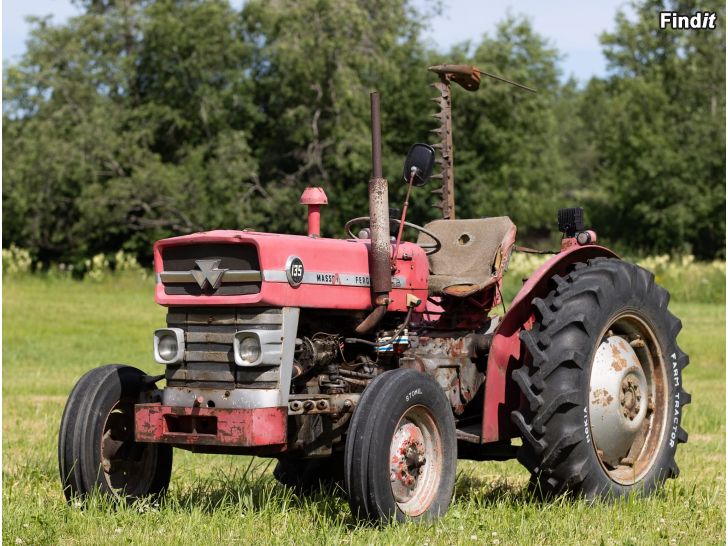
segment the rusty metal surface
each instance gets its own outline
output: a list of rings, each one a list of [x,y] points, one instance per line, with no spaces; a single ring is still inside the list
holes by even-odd
[[[449,337],[444,334],[437,337],[420,337],[417,346],[406,351],[400,361],[400,366],[413,368],[432,376],[444,390],[454,411],[458,415],[463,412],[467,403],[471,401],[484,381],[484,374],[479,371],[476,363],[478,358],[477,348],[480,340],[476,336]]]
[[[416,405],[408,409],[400,419],[392,437],[389,454],[389,480],[393,496],[398,507],[405,515],[412,517],[419,516],[431,506],[437,496],[443,470],[443,449],[440,430],[431,413],[423,405]]]
[[[439,152],[436,163],[441,171],[430,178],[442,181],[440,186],[431,192],[440,198],[440,202],[433,205],[441,210],[443,219],[455,219],[454,171],[452,137],[451,87],[448,80],[441,77],[441,81],[431,84],[439,92],[439,96],[433,98],[438,107],[438,112],[432,115],[440,125],[431,131],[439,137],[439,142],[432,146]]]
[[[249,447],[285,444],[287,431],[287,407],[277,407],[246,409],[231,409],[164,406],[160,403],[136,404],[134,418],[135,438],[136,442],[145,442],[190,445],[232,446]]]
[[[480,84],[480,70],[473,66],[469,65],[442,64],[429,67],[428,70],[437,73],[441,77],[457,83],[467,90],[474,91],[478,89]]]
[[[388,294],[391,289],[391,271],[390,260],[391,248],[389,230],[388,185],[387,180],[383,178],[372,178],[369,182],[369,206],[371,241],[371,284],[375,295]]]
[[[288,415],[316,414],[331,414],[352,413],[362,394],[354,393],[343,393],[341,394],[310,394],[290,395],[289,400]]]
[[[379,92],[375,91],[370,94],[371,118],[372,157],[372,178],[382,178],[381,145],[381,127],[380,104],[380,97]]]
[[[438,112],[432,116],[439,121],[439,126],[431,131],[439,136],[439,142],[432,146],[439,151],[437,163],[441,171],[430,178],[441,180],[441,187],[431,191],[440,198],[440,202],[433,205],[441,210],[443,219],[455,219],[454,165],[452,135],[452,96],[450,82],[454,81],[467,90],[474,91],[478,89],[480,81],[480,73],[475,67],[467,65],[454,65],[447,64],[428,67],[431,72],[437,73],[441,81],[431,84],[440,94],[432,99],[438,105]]]

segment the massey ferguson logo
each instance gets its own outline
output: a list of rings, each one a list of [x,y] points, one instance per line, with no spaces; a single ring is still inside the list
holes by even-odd
[[[191,273],[202,290],[208,282],[214,291],[219,287],[223,277],[227,269],[217,269],[221,261],[220,259],[215,259],[211,260],[195,260],[198,270],[192,270]]]

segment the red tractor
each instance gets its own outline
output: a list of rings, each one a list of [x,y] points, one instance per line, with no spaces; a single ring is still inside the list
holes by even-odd
[[[416,144],[410,149],[403,172],[408,191],[401,215],[390,215],[387,180],[382,177],[378,94],[372,93],[373,176],[369,182],[369,216],[347,222],[347,240],[319,237],[320,207],[328,201],[320,188],[307,188],[300,201],[308,207],[308,236],[221,230],[164,239],[154,244],[155,302],[167,308],[166,327],[153,332],[154,357],[165,373],[152,377],[130,366],[110,365],[91,370],[73,387],[63,415],[59,440],[59,466],[66,498],[82,498],[96,490],[111,497],[131,499],[163,495],[170,481],[173,447],[200,453],[243,454],[277,458],[276,479],[301,489],[342,477],[353,514],[361,519],[429,519],[445,513],[451,501],[458,458],[481,460],[517,459],[532,473],[531,485],[545,495],[570,493],[592,499],[653,492],[679,473],[675,461],[676,445],[688,439],[679,422],[690,395],[683,390],[682,371],[689,360],[675,342],[682,323],[668,311],[668,292],[655,284],[653,275],[596,243],[596,234],[584,227],[582,208],[560,209],[561,248],[526,281],[504,315],[494,314],[502,304],[501,286],[515,242],[517,228],[508,217],[455,219],[451,117],[451,81],[471,91],[479,87],[481,71],[466,65],[443,65],[430,68],[439,76],[439,159],[432,145]],[[425,184],[439,162],[443,217],[422,227],[405,221],[411,188]],[[405,226],[420,233],[416,243],[401,240]]]

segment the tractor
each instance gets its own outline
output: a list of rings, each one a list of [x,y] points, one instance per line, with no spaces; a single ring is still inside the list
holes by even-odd
[[[322,188],[307,187],[300,201],[309,211],[306,235],[220,229],[160,240],[154,244],[155,302],[166,308],[166,326],[153,332],[153,354],[164,373],[149,376],[135,367],[114,364],[91,369],[75,384],[65,407],[59,433],[59,466],[64,493],[69,502],[97,494],[123,500],[163,496],[169,486],[174,448],[200,453],[249,455],[276,458],[275,478],[302,492],[322,482],[342,481],[354,518],[371,521],[431,520],[447,512],[455,486],[457,459],[502,460],[517,458],[531,474],[530,486],[541,495],[569,495],[593,500],[650,494],[678,475],[674,453],[688,435],[679,423],[691,396],[683,389],[682,372],[689,359],[675,342],[682,324],[668,309],[669,295],[648,271],[619,258],[611,249],[598,245],[595,231],[585,228],[583,208],[557,210],[561,247],[526,280],[506,311],[501,290],[512,252],[532,250],[515,246],[517,228],[507,216],[456,219],[451,114],[453,82],[471,92],[478,89],[483,71],[468,65],[440,65],[429,68],[437,76],[437,144],[413,144],[404,162],[403,179],[408,188],[401,211],[389,208],[388,182],[382,175],[379,93],[371,92],[373,174],[368,183],[369,214],[346,222],[347,239],[321,237],[321,208],[328,200]],[[431,180],[438,180],[441,217],[422,227],[405,220],[411,192]],[[415,242],[402,240],[405,228],[419,233]]]

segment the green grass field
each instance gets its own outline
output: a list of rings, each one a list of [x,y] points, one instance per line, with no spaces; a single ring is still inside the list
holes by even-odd
[[[156,374],[162,369],[151,358],[151,332],[164,324],[164,310],[153,303],[153,284],[127,276],[107,279],[99,283],[29,277],[6,277],[3,283],[3,544],[266,544],[550,544],[717,544],[725,541],[725,305],[674,303],[671,308],[685,324],[679,342],[692,359],[683,380],[694,401],[686,410],[683,424],[691,439],[677,451],[681,477],[668,483],[663,493],[649,499],[634,499],[607,505],[560,499],[547,503],[532,499],[525,490],[527,474],[516,461],[486,463],[460,462],[454,502],[445,518],[432,525],[359,526],[352,520],[342,491],[321,492],[310,498],[299,498],[273,481],[268,460],[243,457],[196,455],[176,450],[171,490],[162,508],[141,503],[125,507],[96,502],[84,510],[66,504],[61,491],[56,458],[57,433],[65,400],[74,383],[88,369],[107,362],[129,363]]]

